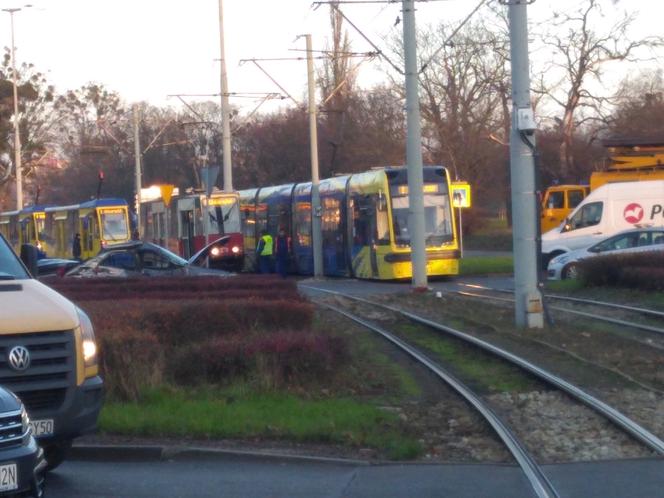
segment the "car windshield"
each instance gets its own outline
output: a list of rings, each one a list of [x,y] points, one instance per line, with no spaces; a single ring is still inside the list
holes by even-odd
[[[0,234],[0,281],[6,280],[25,279],[29,279],[30,277],[4,238]]]

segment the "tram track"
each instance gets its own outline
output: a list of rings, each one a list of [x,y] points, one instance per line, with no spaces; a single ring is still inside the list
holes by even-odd
[[[548,309],[589,319],[653,333],[659,340],[664,339],[664,327],[656,326],[649,323],[641,323],[630,320],[574,309],[564,306],[555,306],[549,305]],[[656,310],[601,301],[548,294],[544,294],[545,299],[574,303],[576,305],[595,307],[607,310],[630,313],[651,318],[660,319],[664,318],[664,312]],[[469,291],[453,290],[452,292],[463,296],[505,302],[514,302],[514,298],[509,298]],[[482,292],[491,292],[499,294],[508,294],[513,295],[514,291],[506,289],[499,289],[472,284],[459,283],[458,285]],[[659,344],[649,340],[643,341],[638,337],[634,338],[640,342],[651,347],[664,351],[664,344]]]
[[[379,308],[394,313],[411,321],[435,331],[460,340],[465,343],[476,347],[511,364],[515,365],[549,385],[566,393],[574,399],[588,407],[610,422],[624,432],[660,455],[664,455],[664,442],[655,435],[617,410],[573,384],[550,372],[508,351],[467,333],[455,329],[393,306],[375,302],[362,298],[335,291],[308,286],[302,286],[306,289],[336,296],[367,305]]]
[[[318,302],[318,304],[338,313],[378,334],[398,348],[409,355],[462,396],[484,419],[492,428],[508,449],[524,473],[535,495],[539,498],[556,498],[560,496],[541,468],[525,446],[503,420],[494,411],[487,403],[468,386],[446,369],[429,358],[417,349],[384,329],[372,323],[333,305]]]

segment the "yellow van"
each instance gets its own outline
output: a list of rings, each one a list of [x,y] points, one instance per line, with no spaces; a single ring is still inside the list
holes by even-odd
[[[21,246],[23,263],[13,251],[4,237],[0,234],[0,385],[14,392],[23,402],[29,415],[33,434],[44,449],[49,470],[55,467],[65,458],[74,438],[94,430],[102,403],[103,382],[98,371],[97,347],[92,324],[85,313],[61,295],[32,277],[28,268],[36,272],[37,248],[29,245]]]

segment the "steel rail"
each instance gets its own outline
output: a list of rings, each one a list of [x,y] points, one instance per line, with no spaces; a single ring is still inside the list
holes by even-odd
[[[631,419],[614,408],[576,386],[552,373],[510,352],[474,336],[395,307],[378,303],[362,298],[334,291],[304,285],[301,287],[321,292],[339,296],[376,307],[382,308],[401,315],[415,322],[447,334],[474,345],[520,367],[524,370],[567,393],[609,420],[615,425],[659,454],[664,456],[664,441]]]
[[[577,302],[582,304],[586,304],[621,309],[647,315],[654,316],[660,318],[664,318],[664,311],[650,309],[626,305],[604,301],[600,301],[583,298],[578,298],[553,294],[545,294],[544,297],[551,299],[563,300],[573,302]],[[492,288],[475,284],[459,283],[457,284],[460,285],[477,289],[505,293],[513,293],[513,290],[507,289]]]
[[[384,329],[355,315],[329,304],[319,302],[318,304],[334,311],[363,326],[377,333],[425,366],[439,378],[465,398],[484,418],[492,427],[515,458],[529,482],[534,492],[538,498],[558,498],[559,495],[549,480],[531,455],[515,435],[489,406],[465,384],[448,371],[431,360],[421,352]]]
[[[619,319],[571,309],[558,306],[549,306],[550,310],[560,311],[566,313],[572,314],[602,321],[609,323],[616,324],[664,335],[664,329],[645,324],[629,321]],[[454,292],[465,296],[482,298],[508,302],[512,302],[515,300],[508,298],[503,298],[468,292],[459,290],[455,290]],[[498,289],[482,288],[470,284],[468,287],[497,292],[510,293],[512,291]],[[635,309],[657,313],[659,313],[653,310],[647,310],[639,308]],[[616,306],[612,306],[611,303],[606,303],[607,306],[618,307],[623,307],[620,305]]]

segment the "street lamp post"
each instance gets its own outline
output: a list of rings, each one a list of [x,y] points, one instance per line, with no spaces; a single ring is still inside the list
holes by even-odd
[[[14,117],[14,141],[15,157],[16,193],[17,211],[23,208],[22,169],[21,160],[21,145],[19,127],[18,102],[17,81],[15,58],[14,25],[14,13],[23,10],[20,8],[1,9],[10,14],[11,30],[11,49],[12,69],[13,91]],[[29,5],[24,6],[29,8]]]

